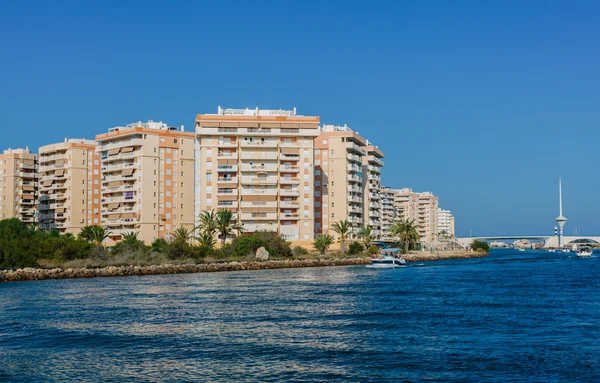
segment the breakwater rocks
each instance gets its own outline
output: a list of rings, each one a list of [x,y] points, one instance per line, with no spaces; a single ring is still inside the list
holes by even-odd
[[[195,264],[188,264],[178,265],[170,264],[143,266],[111,266],[100,268],[72,268],[64,269],[60,268],[50,269],[26,268],[14,270],[0,270],[0,282],[35,280],[56,279],[85,278],[143,275],[153,275],[187,273],[214,272],[269,269],[338,266],[369,264],[369,258],[363,257],[355,258],[320,259],[290,260],[250,261],[238,262]]]
[[[401,256],[408,262],[416,262],[433,261],[446,260],[467,259],[487,257],[490,253],[481,252],[459,251],[442,251],[431,253],[426,251],[426,252],[411,253]]]

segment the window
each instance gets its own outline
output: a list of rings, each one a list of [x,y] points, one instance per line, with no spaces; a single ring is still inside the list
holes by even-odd
[[[315,176],[319,176],[321,175],[321,171],[319,170],[315,170],[314,173]]]
[[[322,213],[318,212],[313,213],[315,214],[315,218],[321,218],[321,214]]]
[[[206,173],[206,181],[208,182],[212,182],[212,173]],[[183,184],[182,185],[183,187]]]
[[[320,163],[322,162],[318,159],[314,161],[315,163],[314,162],[315,166],[322,164]]]
[[[320,197],[321,195],[320,191],[315,191],[315,195],[316,197]]]
[[[325,138],[323,141],[322,139],[322,144],[326,145],[328,142]]]

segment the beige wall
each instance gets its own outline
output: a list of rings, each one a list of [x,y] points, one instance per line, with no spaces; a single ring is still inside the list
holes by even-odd
[[[9,149],[0,154],[0,217],[3,219],[14,218],[18,218],[24,222],[34,224],[37,213],[38,175],[38,165],[37,156],[29,151],[29,149]]]

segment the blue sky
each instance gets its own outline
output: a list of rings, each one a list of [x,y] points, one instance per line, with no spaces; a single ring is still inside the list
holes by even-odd
[[[1,148],[28,146],[34,148],[70,137],[92,137],[108,128],[139,120],[160,120],[192,130],[196,113],[215,113],[218,104],[226,107],[297,108],[300,114],[319,115],[323,123],[346,124],[378,145],[386,153],[383,182],[390,186],[432,191],[440,197],[441,206],[455,212],[458,235],[527,234],[551,234],[558,214],[557,174],[563,174],[566,234],[578,227],[581,233],[600,234],[598,158],[600,107],[599,5],[593,2],[535,1],[330,1],[254,1],[97,1],[3,1],[0,6],[0,111],[2,122]]]

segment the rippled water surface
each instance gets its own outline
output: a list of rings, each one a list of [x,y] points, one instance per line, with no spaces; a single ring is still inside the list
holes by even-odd
[[[578,259],[572,255],[537,252],[494,251],[490,258],[413,264],[398,270],[372,270],[360,266],[199,274],[6,283],[0,285],[0,382],[228,382],[348,381],[357,382],[399,381],[600,381],[600,258]]]

